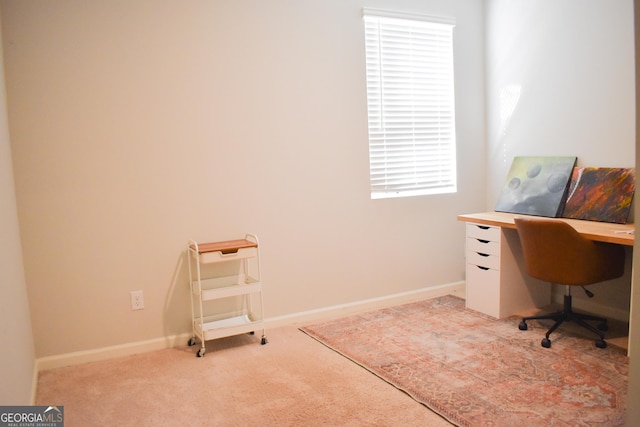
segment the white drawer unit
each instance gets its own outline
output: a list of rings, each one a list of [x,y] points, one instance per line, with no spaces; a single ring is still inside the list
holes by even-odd
[[[205,341],[245,333],[251,333],[262,328],[261,344],[266,344],[267,340],[264,327],[264,314],[258,238],[253,234],[246,234],[244,239],[207,243],[189,242],[187,249],[191,298],[193,336],[189,341],[189,346],[196,345],[196,338],[201,340],[201,347],[197,353],[198,358],[205,355]],[[204,302],[240,297],[242,301],[240,312],[230,316],[222,317],[205,313]],[[224,270],[224,276],[203,277],[204,267],[223,263],[233,266]],[[254,312],[255,298],[258,302],[258,311]]]
[[[502,318],[549,304],[551,300],[550,285],[529,277],[526,273],[523,265],[520,245],[516,231],[499,227],[473,223],[466,223],[466,307],[478,311],[496,318]]]

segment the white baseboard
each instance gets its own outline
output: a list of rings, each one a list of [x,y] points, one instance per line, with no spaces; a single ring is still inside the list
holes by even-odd
[[[265,319],[266,327],[271,328],[296,324],[352,314],[411,302],[450,294],[465,298],[465,285],[463,281],[449,284],[435,286],[397,294],[345,304]],[[37,373],[45,370],[120,357],[184,345],[192,335],[189,331],[185,333],[166,337],[89,350],[44,357],[37,359],[34,377],[34,381],[37,385]],[[33,400],[35,400],[36,386],[33,386]]]
[[[37,360],[38,371],[40,371],[108,359],[174,347],[186,343],[192,335],[191,332],[167,337],[112,346],[89,350],[44,357]]]
[[[31,395],[31,405],[35,405],[36,403],[37,392],[38,376],[39,371],[38,364],[37,360],[36,360],[33,366],[32,380]]]
[[[267,319],[267,327],[277,327],[289,325],[299,325],[303,323],[344,316],[361,312],[369,311],[406,303],[433,298],[450,294],[465,298],[465,281],[448,284],[440,285],[371,299],[358,301],[351,303],[311,310]]]

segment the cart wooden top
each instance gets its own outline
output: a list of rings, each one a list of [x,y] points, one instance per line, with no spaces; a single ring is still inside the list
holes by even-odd
[[[215,252],[219,251],[223,253],[233,253],[238,251],[239,249],[256,247],[259,245],[255,242],[245,239],[239,239],[237,240],[233,240],[217,242],[205,243],[197,243],[199,254],[211,252]],[[194,244],[191,244],[190,247],[195,250]]]

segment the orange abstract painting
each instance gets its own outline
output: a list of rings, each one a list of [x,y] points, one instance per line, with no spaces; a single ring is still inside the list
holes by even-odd
[[[566,218],[588,220],[623,224],[627,222],[635,189],[635,169],[630,168],[574,167],[572,175],[567,198],[562,216]]]

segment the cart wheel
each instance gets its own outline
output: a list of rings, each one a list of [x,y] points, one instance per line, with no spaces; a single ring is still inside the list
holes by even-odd
[[[196,340],[195,337],[191,337],[188,342],[188,346],[194,346],[196,344]]]
[[[255,333],[255,331],[252,331],[247,334],[251,335],[254,335]]]
[[[205,353],[205,347],[204,349],[203,347],[199,349],[197,353],[197,357],[204,357]]]
[[[261,340],[261,345],[266,345],[268,342],[267,338],[265,337],[267,336],[263,336]]]

